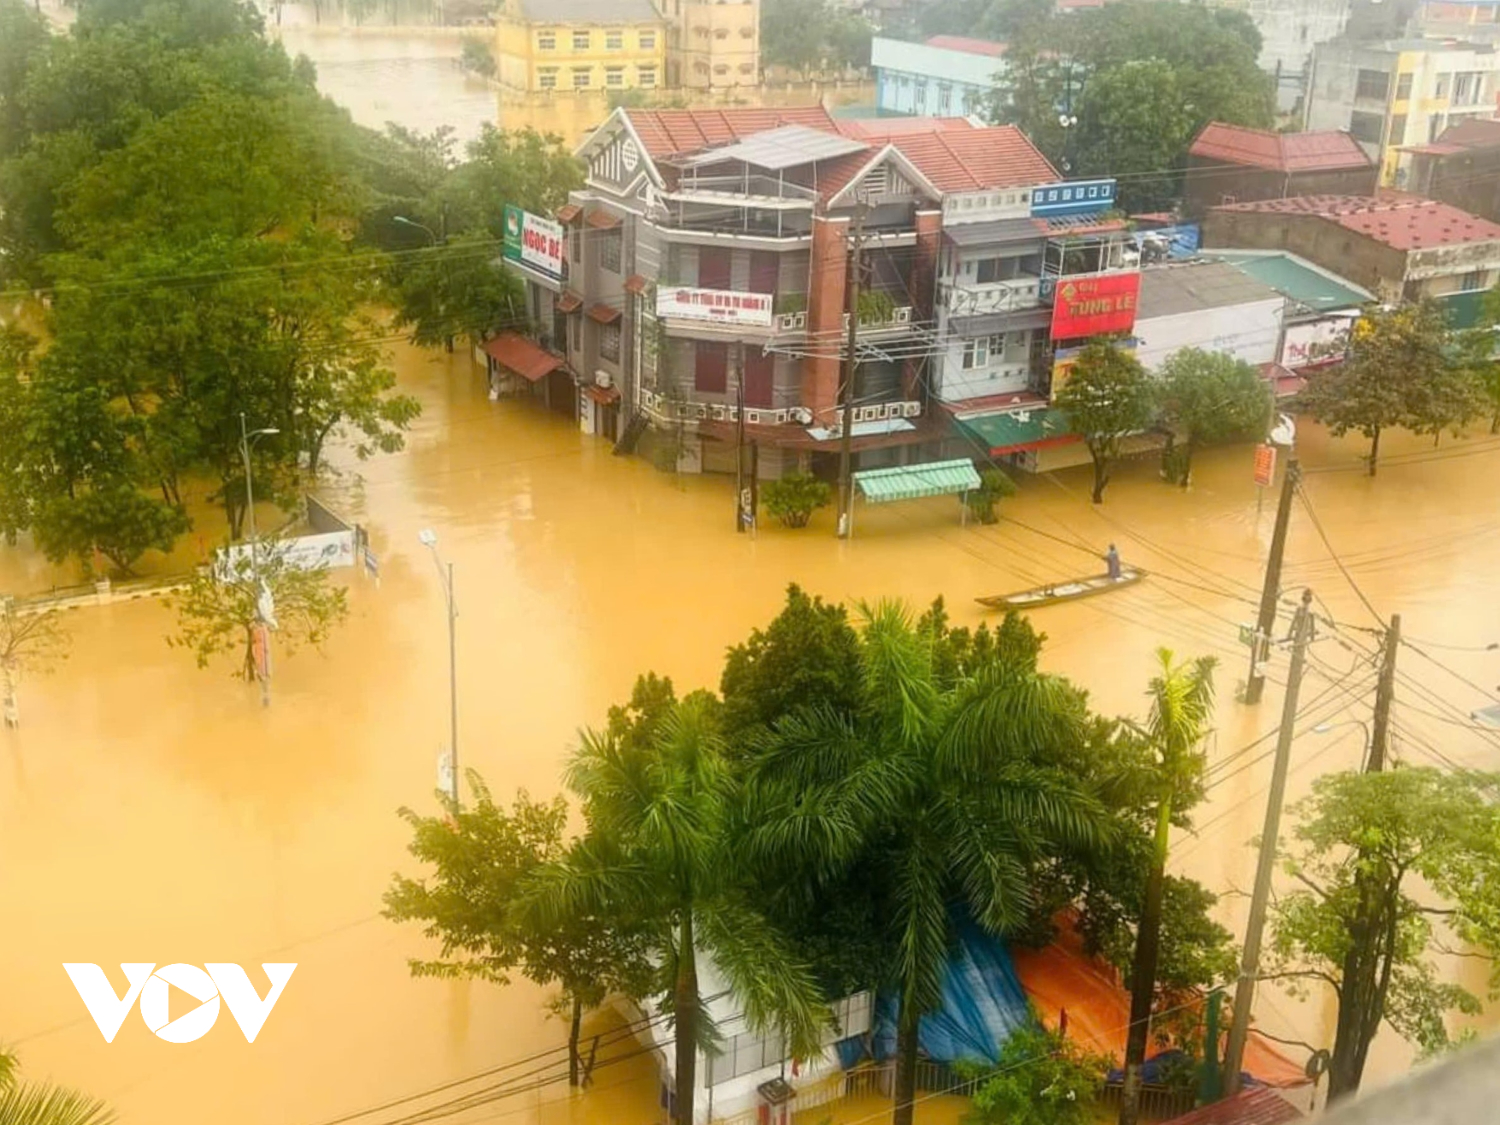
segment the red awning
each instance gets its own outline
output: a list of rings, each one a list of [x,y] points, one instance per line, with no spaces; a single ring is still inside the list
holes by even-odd
[[[1235,1096],[1198,1108],[1183,1116],[1171,1119],[1166,1125],[1284,1125],[1304,1118],[1301,1111],[1272,1089],[1264,1086],[1244,1090]]]
[[[610,324],[621,318],[621,310],[605,304],[595,304],[588,309],[587,316],[598,323],[603,324]]]
[[[535,344],[514,333],[504,333],[484,344],[484,351],[502,366],[533,383],[538,381],[563,365],[562,359],[547,352]]]
[[[635,274],[627,278],[624,284],[624,289],[633,294],[639,295],[644,293],[648,285],[648,280],[643,275]]]
[[[556,299],[555,306],[558,312],[571,313],[578,311],[583,305],[582,298],[571,291],[566,290]]]
[[[563,224],[570,224],[576,220],[582,213],[582,207],[574,204],[568,204],[559,209],[556,214],[557,221]]]
[[[1306,377],[1278,363],[1271,362],[1260,365],[1261,375],[1271,383],[1276,399],[1294,396],[1305,388],[1307,381]]]
[[[588,213],[585,220],[588,225],[597,229],[612,229],[619,226],[621,222],[620,218],[606,211],[600,210],[595,210]]]
[[[608,405],[618,402],[621,397],[619,389],[613,386],[607,387],[602,387],[595,384],[590,384],[584,388],[585,395],[594,402],[601,405]]]

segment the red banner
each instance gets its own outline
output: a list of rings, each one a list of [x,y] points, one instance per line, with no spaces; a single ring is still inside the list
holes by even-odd
[[[1269,487],[1274,480],[1276,459],[1276,451],[1273,446],[1266,444],[1261,444],[1256,447],[1254,461],[1254,479],[1256,484],[1261,487]]]
[[[1064,278],[1059,279],[1056,288],[1051,333],[1051,339],[1070,339],[1117,332],[1129,332],[1135,323],[1140,283],[1139,272]]]

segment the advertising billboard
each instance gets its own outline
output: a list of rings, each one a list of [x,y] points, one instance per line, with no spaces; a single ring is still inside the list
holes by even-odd
[[[508,260],[518,262],[559,281],[564,274],[565,247],[564,228],[559,224],[508,204],[504,208],[503,256]]]
[[[656,314],[657,318],[674,318],[740,326],[769,328],[773,322],[773,294],[766,293],[660,286],[657,292]]]
[[[1355,320],[1351,316],[1326,317],[1309,323],[1286,326],[1279,362],[1287,368],[1296,369],[1339,362],[1344,358],[1348,345],[1349,331]]]
[[[1059,278],[1056,286],[1051,333],[1052,340],[1079,338],[1103,334],[1131,331],[1135,322],[1140,284],[1140,273],[1134,272]]]

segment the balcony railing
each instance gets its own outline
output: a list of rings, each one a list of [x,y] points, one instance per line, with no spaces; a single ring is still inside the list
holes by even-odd
[[[817,192],[810,188],[760,173],[732,174],[705,176],[695,176],[690,173],[681,178],[675,191],[667,193],[668,198],[706,196],[716,200],[733,197],[746,197],[785,202],[814,203],[818,198]]]
[[[1041,305],[1040,277],[1028,276],[1008,280],[985,283],[949,283],[945,285],[943,299],[945,308],[951,316],[966,317],[1033,308]]]
[[[640,392],[640,403],[643,410],[659,422],[692,421],[738,422],[739,409],[733,403],[710,403],[671,398],[644,387]],[[857,406],[853,409],[853,424],[896,419],[914,419],[922,416],[922,402],[914,400],[901,400]],[[770,408],[746,407],[745,420],[747,425],[811,425],[814,419],[811,411],[804,407]]]

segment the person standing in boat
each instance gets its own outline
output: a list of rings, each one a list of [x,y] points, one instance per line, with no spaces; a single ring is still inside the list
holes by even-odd
[[[1122,578],[1122,567],[1119,553],[1115,544],[1111,543],[1104,559],[1107,565],[1107,572],[1110,580],[1117,581]]]

